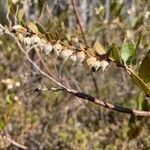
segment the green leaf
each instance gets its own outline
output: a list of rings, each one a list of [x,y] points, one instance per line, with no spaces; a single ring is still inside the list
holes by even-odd
[[[150,89],[141,78],[131,71],[130,70],[130,75],[133,82],[143,91],[145,91],[143,92],[147,95],[146,96],[150,97]]]
[[[19,23],[21,26],[26,27],[26,23],[25,22],[21,20]]]
[[[117,46],[114,44],[112,44],[108,50],[108,56],[114,59],[117,64],[122,64],[121,56]]]
[[[39,13],[41,15],[44,5],[44,4],[46,0],[38,0]]]
[[[10,96],[10,95],[7,95],[5,99],[6,103],[11,105],[12,103],[13,105],[13,101]]]
[[[142,110],[148,111],[149,109],[149,104],[147,99],[144,99],[142,103]]]
[[[118,4],[115,9],[114,12],[114,13],[117,18],[120,14],[124,4],[122,2],[120,5]]]
[[[136,60],[136,46],[134,42],[128,42],[130,43],[124,42],[121,48],[121,57],[125,64],[130,65],[130,64],[134,64]]]
[[[43,34],[45,34],[45,31],[43,27],[38,23],[36,23],[36,25],[40,33],[41,32]]]
[[[49,34],[50,33],[45,33],[45,37],[49,42],[51,39],[51,38]]]
[[[143,108],[143,104],[142,106],[144,97],[143,93],[140,93],[139,97],[138,98],[138,110],[142,110]]]
[[[138,28],[143,22],[143,15],[142,15],[137,18],[136,19],[132,26],[133,31],[134,30]]]
[[[38,29],[36,25],[32,22],[28,22],[27,24],[27,28],[32,32],[36,34],[38,34]]]
[[[138,73],[139,73],[139,77],[142,79],[144,79],[142,80],[146,83],[150,82],[150,49],[147,54],[143,60],[140,66]]]
[[[143,93],[140,93],[138,100],[138,108],[139,110],[143,110],[148,111],[149,110],[149,106],[148,101],[144,96]]]
[[[131,115],[129,119],[128,125],[129,129],[127,133],[127,135],[129,139],[130,140],[131,140],[137,137],[140,133],[142,129],[142,124],[141,126],[142,121],[141,123],[141,118],[136,117],[135,115]]]
[[[110,9],[112,13],[115,9],[117,5],[117,2],[116,1],[112,1],[111,4]]]
[[[0,121],[0,130],[3,130],[5,126],[3,121],[1,119]]]
[[[136,44],[136,50],[137,50],[139,46],[143,36],[143,34],[141,33],[138,38]]]
[[[140,134],[142,127],[140,126],[135,126],[134,128],[130,128],[127,133],[129,140],[131,140],[135,138]]]

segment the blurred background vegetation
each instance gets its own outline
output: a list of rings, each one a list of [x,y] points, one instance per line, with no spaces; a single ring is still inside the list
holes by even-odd
[[[133,117],[128,115],[108,110],[74,97],[63,92],[44,92],[39,94],[32,92],[26,92],[37,87],[40,88],[56,86],[45,78],[35,69],[28,63],[24,55],[22,55],[14,41],[7,36],[1,35],[0,38],[0,134],[0,149],[7,149],[16,150],[20,149],[10,143],[4,138],[3,133],[8,132],[14,140],[21,144],[28,146],[32,150],[67,149],[95,150],[100,149],[106,149],[110,150],[117,149],[139,149],[146,150],[150,149],[150,120],[146,118]],[[107,48],[111,43],[115,43],[120,46],[125,39],[128,41],[137,40],[141,32],[144,33],[138,51],[138,62],[134,68],[137,69],[146,52],[150,49],[149,39],[150,39],[150,0],[92,0],[76,0],[81,20],[89,46],[92,46],[97,39]],[[84,44],[81,33],[76,20],[70,0],[0,0],[0,23],[4,25],[15,24],[17,19],[17,24],[23,24],[29,21],[35,21],[42,25],[48,35],[49,40],[57,40],[68,41],[77,46],[81,46]],[[62,76],[64,80],[68,80],[75,88],[86,92],[92,95],[126,107],[139,109],[138,101],[145,98],[141,91],[132,82],[128,75],[121,69],[114,66],[113,64],[109,66],[105,72],[101,71],[95,73],[91,73],[87,66],[83,64],[79,66],[67,62],[62,68],[62,60],[51,55],[44,55],[44,58],[50,69],[54,71],[57,76],[62,69]],[[37,57],[33,53],[33,59],[39,64]],[[8,15],[11,20],[8,21]]]

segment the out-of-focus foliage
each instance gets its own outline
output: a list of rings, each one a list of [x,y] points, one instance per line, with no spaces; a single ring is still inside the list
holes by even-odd
[[[149,26],[150,14],[149,9],[150,5],[149,0],[128,1],[114,0],[110,1],[110,13],[106,8],[105,0],[97,0],[93,1],[89,0],[77,1],[81,19],[85,32],[89,48],[87,52],[88,59],[84,52],[84,42],[73,12],[71,2],[63,0],[58,1],[52,0],[18,0],[0,0],[0,23],[8,26],[12,25],[19,40],[29,47],[40,42],[41,53],[42,57],[54,75],[69,83],[78,90],[82,90],[94,96],[100,97],[103,99],[110,99],[111,102],[127,107],[142,110],[150,110],[149,98],[144,95],[150,96],[149,84],[150,70],[149,51],[150,47],[149,43],[150,35]],[[17,142],[27,146],[31,149],[102,149],[149,149],[150,145],[150,123],[149,119],[131,116],[111,111],[83,101],[63,92],[51,92],[51,91],[39,93],[31,91],[36,88],[54,87],[56,85],[42,76],[26,59],[13,40],[6,36],[0,30],[1,35],[0,40],[0,128],[1,132],[0,139],[0,149],[18,149],[4,138],[3,134],[6,130]],[[98,57],[105,57],[106,54],[115,61],[118,66],[124,65],[133,69],[135,73],[130,73],[130,76],[120,68],[111,63],[99,61]],[[30,57],[42,68],[41,64],[34,50],[30,50]],[[71,48],[76,47],[75,52],[76,58]],[[96,72],[91,75],[91,71],[89,68]],[[5,20],[6,16],[10,18],[10,20]],[[109,19],[105,16],[109,14]]]
[[[150,82],[150,75],[149,77],[150,73],[150,65],[149,67],[150,61],[150,49],[149,51],[143,60],[140,66],[139,71],[139,75],[146,83],[149,82]]]

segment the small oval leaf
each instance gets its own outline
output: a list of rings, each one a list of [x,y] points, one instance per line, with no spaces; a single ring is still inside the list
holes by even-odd
[[[32,22],[28,22],[27,24],[27,28],[32,32],[36,34],[38,34],[38,29],[36,25]]]
[[[45,31],[43,27],[38,23],[36,23],[36,25],[40,33],[41,32],[43,34],[45,34]]]
[[[142,80],[143,78],[143,81],[146,83],[150,82],[150,49],[149,51],[143,60],[140,66],[139,71],[139,76]]]
[[[88,48],[87,50],[87,54],[90,58],[91,57],[96,55],[94,50],[92,48]]]
[[[131,71],[130,74],[132,81],[142,90],[143,90],[146,95],[146,96],[150,97],[150,89],[144,82],[141,78]]]
[[[113,44],[109,47],[108,52],[108,56],[114,59],[114,60],[118,65],[121,64],[122,64],[121,56],[118,48],[115,44]]]
[[[136,44],[133,42],[128,42],[130,43],[124,42],[121,48],[121,57],[125,64],[130,65],[130,64],[134,64],[136,60]]]
[[[96,54],[101,56],[102,55],[106,54],[106,51],[104,47],[101,43],[97,42],[95,42],[94,45],[93,49],[94,49]]]

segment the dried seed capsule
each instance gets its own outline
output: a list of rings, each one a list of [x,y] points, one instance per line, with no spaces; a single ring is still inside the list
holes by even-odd
[[[26,46],[31,46],[32,44],[32,39],[29,37],[25,37],[23,40],[24,44],[28,45]]]
[[[109,64],[107,61],[104,60],[99,63],[101,63],[101,67],[104,72],[105,70]]]
[[[27,29],[23,27],[20,25],[15,25],[12,27],[12,31],[15,32],[23,33],[23,34],[27,32]]]
[[[42,41],[41,40],[37,35],[33,35],[31,38],[32,42],[32,44],[38,44]]]
[[[94,57],[91,57],[87,59],[87,63],[90,68],[94,71],[98,71],[101,67],[101,62]]]
[[[90,65],[97,60],[96,59],[95,57],[91,57],[87,59],[87,62],[88,66],[92,66]]]
[[[71,54],[70,60],[72,60],[75,64],[77,61],[77,55],[73,54],[72,56]]]
[[[41,39],[39,45],[40,49],[44,50],[43,49],[45,44],[47,43],[45,39]]]
[[[54,47],[50,44],[52,43],[46,43],[43,47],[43,48],[47,55],[48,54],[51,52],[52,52],[53,48]]]
[[[24,39],[24,37],[22,33],[21,33],[18,34],[18,38],[22,43]]]
[[[53,48],[54,48],[54,52],[57,53],[55,54],[59,56],[60,53],[62,49],[62,45],[60,43],[56,43]]]
[[[66,59],[70,58],[73,53],[73,51],[68,49],[61,51],[60,56],[65,59]]]
[[[77,55],[77,61],[79,61],[81,63],[84,61],[86,56],[85,57],[85,52],[81,51],[82,52],[78,52]]]
[[[98,59],[97,61],[93,62],[92,67],[94,70],[94,71],[98,71],[101,67],[101,63]]]

